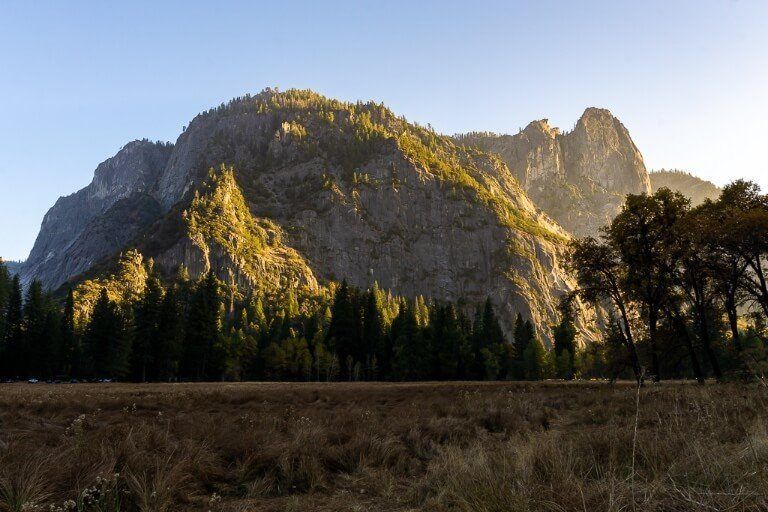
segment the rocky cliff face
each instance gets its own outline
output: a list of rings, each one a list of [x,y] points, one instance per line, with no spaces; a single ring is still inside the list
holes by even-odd
[[[267,92],[247,97],[197,116],[171,150],[164,147],[161,169],[132,165],[136,177],[133,192],[140,192],[145,206],[119,209],[115,199],[110,208],[95,200],[90,208],[82,207],[83,199],[60,201],[47,217],[26,276],[44,277],[48,286],[59,284],[50,275],[54,270],[66,278],[76,275],[104,255],[135,247],[164,271],[173,272],[182,263],[196,276],[211,269],[222,279],[241,288],[316,287],[320,283],[345,278],[361,288],[377,282],[397,293],[479,303],[489,295],[500,311],[500,319],[508,332],[518,311],[534,321],[546,341],[559,296],[573,289],[573,283],[562,267],[563,250],[570,235],[534,206],[519,183],[541,183],[551,174],[563,170],[562,158],[572,158],[584,169],[597,164],[553,135],[551,146],[536,152],[538,131],[533,130],[519,151],[531,162],[512,171],[498,158],[408,123],[379,104],[344,104],[307,91]],[[105,235],[137,208],[149,214],[126,224],[138,226],[131,242]],[[62,219],[86,216],[90,216],[83,228],[54,236],[51,226]],[[92,186],[74,196],[95,196],[94,190],[107,190],[98,197],[132,199],[126,188]],[[70,255],[78,263],[53,266],[45,258],[46,252]],[[608,156],[599,161],[624,166],[622,158]],[[578,136],[594,146],[590,127]],[[515,178],[526,168],[526,179]],[[150,224],[157,211],[162,219]],[[77,242],[85,236],[91,244]]]
[[[157,218],[159,209],[148,196],[141,196],[156,180],[159,174],[164,168],[172,150],[172,146],[143,140],[129,143],[114,156],[99,165],[90,184],[74,194],[60,198],[44,217],[39,234],[28,258],[21,269],[22,282],[26,284],[33,278],[39,279],[45,287],[52,288],[59,286],[72,276],[76,275],[132,238],[146,225]],[[100,218],[114,206],[120,209]],[[130,201],[116,206],[122,200]]]
[[[203,184],[197,188],[197,194],[182,212],[175,208],[142,239],[138,240],[136,246],[141,252],[154,258],[155,264],[167,274],[174,273],[182,263],[191,275],[200,276],[212,271],[224,282],[243,291],[251,291],[262,294],[271,294],[278,290],[291,289],[317,291],[317,280],[306,259],[298,252],[284,243],[285,234],[280,225],[266,218],[256,217],[249,210],[232,168],[222,167],[212,170]]]
[[[654,192],[660,188],[665,187],[677,191],[690,198],[691,202],[694,206],[702,203],[708,199],[714,200],[718,198],[722,190],[714,184],[710,182],[697,177],[685,171],[661,169],[650,173],[650,180],[652,188]]]
[[[515,175],[535,204],[570,232],[580,236],[597,234],[600,227],[610,222],[618,211],[626,193],[650,193],[650,182],[642,157],[625,127],[606,109],[587,108],[571,132],[563,133],[549,125],[546,119],[532,122],[517,135],[500,135],[485,133],[473,133],[457,136],[459,142],[499,155]]]
[[[10,275],[12,276],[18,273],[20,270],[23,264],[23,262],[13,261],[4,261],[4,263]]]

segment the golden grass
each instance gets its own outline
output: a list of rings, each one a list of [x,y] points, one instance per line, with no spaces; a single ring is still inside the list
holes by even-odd
[[[1,385],[0,395],[0,510],[159,511],[321,510],[376,511],[633,511],[768,510],[768,435],[766,428],[768,397],[764,388],[732,384],[697,386],[673,383],[642,389],[637,412],[634,387],[626,383],[611,387],[604,383],[483,383],[353,384],[224,383],[218,384]],[[633,444],[636,413],[638,426],[633,467]]]

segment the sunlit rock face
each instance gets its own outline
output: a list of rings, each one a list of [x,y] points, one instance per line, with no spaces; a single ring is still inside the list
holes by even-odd
[[[650,180],[641,155],[623,124],[606,109],[587,108],[571,132],[562,133],[556,128],[551,127],[546,119],[532,122],[517,135],[503,135],[476,133],[458,136],[458,141],[499,155],[518,179],[533,202],[568,231],[578,236],[596,235],[601,227],[609,223],[619,210],[627,193],[650,193]]]

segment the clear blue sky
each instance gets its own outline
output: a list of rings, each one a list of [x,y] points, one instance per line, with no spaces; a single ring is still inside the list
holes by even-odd
[[[269,86],[310,88],[335,98],[381,100],[398,113],[447,133],[472,130],[515,132],[530,120],[547,117],[554,124],[569,130],[586,106],[608,107],[629,129],[650,167],[682,167],[721,184],[741,175],[768,184],[765,150],[768,110],[768,1],[588,1],[484,2],[480,1],[268,2],[186,1],[182,2],[28,1],[0,1],[0,255],[8,259],[26,258],[43,216],[57,198],[87,185],[97,164],[115,153],[125,142],[139,138],[172,140],[196,113],[234,97]]]

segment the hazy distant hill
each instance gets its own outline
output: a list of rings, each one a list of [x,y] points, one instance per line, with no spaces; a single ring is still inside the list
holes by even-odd
[[[715,199],[720,195],[721,189],[711,182],[704,180],[684,171],[673,169],[663,169],[650,172],[650,177],[651,185],[654,191],[660,188],[665,187],[678,191],[689,197],[694,205],[702,203],[707,199]]]

